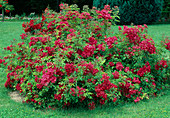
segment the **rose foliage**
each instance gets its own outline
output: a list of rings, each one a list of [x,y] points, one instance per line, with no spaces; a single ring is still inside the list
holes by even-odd
[[[163,88],[164,90],[169,74],[169,61],[162,58],[159,52],[156,48],[153,39],[146,34],[147,25],[141,26],[142,25],[131,27],[124,26],[123,29],[119,26],[119,33],[114,34],[111,27],[111,22],[113,23],[117,17],[117,10],[113,11],[111,10],[109,5],[106,5],[103,10],[99,11],[94,8],[91,10],[88,9],[80,14],[73,6],[68,6],[65,4],[61,4],[60,7],[62,9],[60,13],[56,13],[46,8],[41,20],[31,20],[30,22],[22,24],[25,33],[21,34],[22,42],[8,46],[8,47],[4,49],[11,51],[11,54],[0,59],[1,67],[6,66],[7,70],[7,80],[5,84],[5,87],[14,89],[20,92],[25,98],[25,102],[32,104],[37,108],[65,107],[78,105],[79,106],[86,106],[93,110],[98,105],[111,104],[115,105],[124,102],[131,101],[138,102],[143,99],[149,99],[150,96],[157,95]]]

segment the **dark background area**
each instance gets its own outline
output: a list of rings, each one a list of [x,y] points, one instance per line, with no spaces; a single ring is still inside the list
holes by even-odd
[[[27,16],[31,13],[35,12],[36,15],[41,15],[47,7],[48,7],[53,10],[58,12],[60,11],[59,6],[60,3],[68,3],[69,5],[73,4],[77,4],[80,9],[81,10],[82,10],[84,5],[88,5],[91,9],[93,5],[94,6],[101,9],[104,8],[104,5],[109,4],[113,9],[115,5],[119,7],[120,24],[129,24],[133,22],[135,25],[138,24],[150,24],[153,22],[162,21],[166,21],[170,22],[170,1],[168,0],[8,0],[10,5],[13,5],[15,9],[15,10],[10,13],[13,16],[17,15],[22,16]],[[9,16],[9,13],[5,13],[5,15]],[[1,15],[1,10],[0,13]]]
[[[12,11],[12,15],[19,14],[17,15],[22,15],[24,12],[27,16],[28,15],[33,12],[35,12],[35,13],[40,15],[41,14],[42,14],[44,10],[48,7],[53,10],[58,12],[60,11],[59,6],[60,3],[64,2],[69,4],[69,5],[73,4],[77,4],[79,7],[80,8],[82,9],[84,5],[89,5],[90,8],[92,8],[93,2],[93,0],[9,0],[9,4],[13,5],[15,9],[16,10]]]
[[[48,6],[52,9],[56,11],[59,11],[59,6],[58,6],[60,2],[60,0],[9,0],[9,4],[13,5],[15,9],[16,10],[12,11],[12,15],[16,14],[21,15],[24,13],[27,15],[28,15],[33,12],[35,12],[37,14],[41,14],[47,7]]]

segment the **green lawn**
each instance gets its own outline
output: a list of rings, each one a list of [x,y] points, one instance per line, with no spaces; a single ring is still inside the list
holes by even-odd
[[[158,43],[159,43],[159,42],[162,38],[162,36],[168,36],[170,39],[170,24],[165,24],[167,25],[161,24],[159,25],[150,25],[148,28],[148,33],[152,38],[153,36],[154,41]]]
[[[4,87],[4,84],[6,80],[6,74],[4,69],[0,67],[0,118],[35,118],[35,117],[42,118],[53,117],[58,118],[62,117],[67,118],[88,118],[100,118],[98,117],[105,118],[111,118],[109,117],[116,118],[168,118],[170,115],[170,90],[168,89],[164,92],[162,96],[159,96],[155,98],[150,98],[150,99],[136,104],[134,103],[128,103],[123,105],[117,106],[106,106],[102,107],[98,106],[95,110],[88,110],[85,108],[72,108],[68,109],[44,110],[35,110],[30,106],[26,104],[19,103],[12,100],[10,98],[7,94],[11,91]],[[4,52],[3,53],[3,48],[9,45],[14,38],[19,39],[21,33],[23,33],[21,25],[22,25],[22,22],[0,22],[0,57],[1,55],[5,55],[8,53]],[[161,38],[163,34],[170,36],[170,24],[166,24],[168,25],[152,25],[148,26],[148,33],[152,36],[155,41],[159,41]]]

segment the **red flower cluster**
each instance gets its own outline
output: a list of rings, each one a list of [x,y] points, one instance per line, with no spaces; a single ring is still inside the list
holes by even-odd
[[[75,88],[71,88],[70,90],[70,94],[73,96],[75,96],[75,92],[76,94]]]
[[[105,42],[107,43],[109,49],[112,48],[113,48],[113,46],[114,42],[118,40],[116,36],[111,37],[105,38]]]
[[[97,44],[97,40],[93,37],[90,37],[89,40],[89,44],[92,45],[96,45]]]
[[[120,86],[120,91],[123,95],[124,96],[128,98],[131,98],[131,96],[136,94],[137,92],[138,94],[138,90],[133,89],[134,87],[134,85],[133,84],[126,81],[125,85],[124,83],[120,83],[119,88]],[[128,80],[131,80],[131,78],[128,78]]]
[[[60,5],[60,9],[64,9],[68,8],[68,4],[60,4],[59,7]]]
[[[95,104],[96,103],[92,102],[88,104],[89,109],[91,110],[95,109]]]
[[[11,47],[13,47],[11,44],[10,46],[6,46],[8,47],[3,49],[8,50],[11,52],[12,52],[13,48]]]
[[[141,39],[141,37],[139,37],[139,32],[140,34],[139,28],[134,27],[136,28],[129,28],[126,26],[124,26],[123,33],[124,34],[126,34],[126,36],[129,40],[129,42],[134,44],[135,45],[140,43]]]
[[[97,46],[97,50],[100,51],[100,50],[105,51],[106,48],[104,44],[100,44]]]
[[[39,42],[41,42],[42,45],[46,45],[46,44],[50,39],[47,37],[31,37],[30,40],[29,45],[30,47],[37,44]],[[25,38],[28,37],[24,34],[20,36],[23,38]]]
[[[110,6],[108,5],[106,5],[103,10],[100,11],[96,10],[99,15],[98,14],[98,19],[101,19],[102,18],[107,20],[112,19],[112,18],[109,12],[110,10]]]
[[[154,51],[156,51],[156,47],[153,45],[154,43],[152,39],[147,39],[143,41],[139,44],[140,49],[146,51],[147,51],[151,54],[157,53]]]
[[[119,75],[120,76],[118,71],[114,71],[116,72],[112,73],[114,77],[112,78],[116,79],[119,79]]]
[[[57,94],[59,95],[55,94],[54,95],[54,99],[58,99],[56,100],[60,101],[62,97],[62,94]]]
[[[124,67],[123,66],[121,62],[117,62],[116,65],[116,69],[121,71]]]
[[[73,65],[75,64],[69,64],[67,63],[64,68],[65,69],[68,76],[69,76],[76,70],[75,67],[77,67]]]
[[[52,82],[50,83],[55,83],[58,77],[58,79],[60,79],[64,74],[64,73],[60,71],[60,69],[56,67],[52,68],[50,68],[43,70],[43,73],[42,78],[37,78],[37,75],[35,79],[35,80],[37,83],[37,87],[38,89],[42,89],[43,86],[48,86],[49,83]],[[44,66],[36,66],[37,70],[37,72],[38,72],[42,71],[43,67]],[[59,76],[57,77],[56,76],[57,74]]]
[[[6,61],[2,59],[0,59],[0,64],[1,64]]]
[[[77,97],[78,95],[78,97],[83,95],[86,91],[83,87],[79,88],[81,87],[77,86],[78,92]]]
[[[8,73],[7,76],[7,80],[5,84],[6,89],[8,87],[12,88],[12,85],[15,80],[13,78],[18,76],[16,72],[10,72],[12,73]]]
[[[109,64],[112,68],[114,65],[114,63],[113,62],[109,62]]]
[[[113,88],[117,88],[117,86],[110,82],[109,79],[110,77],[105,74],[101,75],[103,76],[101,79],[102,82],[103,80],[103,83],[99,84],[95,87],[95,91],[97,95],[97,97],[101,98],[100,103],[103,104],[104,104],[107,99],[107,96],[106,91],[109,91]]]
[[[84,50],[83,52],[82,50],[81,56],[85,58],[92,56],[94,53],[94,52],[96,49],[94,46],[88,45],[83,48]]]
[[[84,19],[89,20],[87,19],[92,19],[91,15],[89,14],[91,13],[84,12],[82,13],[81,13],[79,17],[80,19]]]
[[[167,62],[166,60],[161,60],[158,62],[157,63],[155,66],[156,71],[157,70],[161,69],[162,71],[162,68],[167,68],[168,67]]]
[[[144,66],[137,71],[137,75],[140,75],[138,76],[143,77],[144,75],[145,74],[151,72],[151,67],[148,61]]]
[[[42,79],[40,79],[40,83],[43,85],[47,86],[50,82],[53,83],[55,83],[57,78],[53,75],[57,73],[56,72],[54,68],[48,68],[50,69],[45,69],[43,72]]]
[[[134,101],[135,103],[140,101],[140,98],[138,96]]]
[[[95,65],[91,64],[91,61],[88,65],[88,63],[86,63],[79,66],[86,67],[83,69],[84,73],[82,74],[86,75],[90,73],[93,75],[94,75],[99,72],[99,70],[94,68],[94,66]]]
[[[42,28],[41,23],[37,24],[34,24],[35,21],[34,20],[30,20],[30,22],[28,23],[24,23],[23,22],[22,27],[26,29],[23,31],[27,32],[25,33],[30,32],[34,34],[34,30],[40,30]]]
[[[6,13],[9,13],[10,11],[11,10],[6,10]]]
[[[55,41],[55,49],[56,47],[63,48],[64,44],[62,40],[59,39]]]
[[[140,81],[139,78],[134,77],[132,81],[133,82],[139,84],[142,82]]]
[[[129,70],[130,72],[130,68],[128,67],[126,67],[124,71],[127,73]]]

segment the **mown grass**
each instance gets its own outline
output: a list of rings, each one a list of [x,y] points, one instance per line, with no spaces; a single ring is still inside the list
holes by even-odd
[[[6,80],[6,74],[4,69],[0,67],[0,117],[3,118],[28,118],[26,117],[32,118],[36,117],[41,118],[53,117],[58,118],[62,117],[63,118],[111,118],[164,118],[168,118],[170,115],[170,106],[169,108],[170,102],[170,90],[168,89],[164,91],[162,96],[154,97],[156,98],[151,98],[148,100],[142,101],[136,104],[134,103],[127,103],[122,105],[114,106],[102,106],[104,107],[99,106],[94,110],[89,110],[85,108],[71,108],[67,109],[45,110],[36,110],[32,107],[26,104],[16,102],[10,98],[8,94],[11,91],[4,87],[4,84]],[[19,34],[23,33],[21,25],[22,25],[22,22],[0,22],[0,56],[2,56],[8,54],[8,53],[3,51],[3,48],[11,44],[11,42],[15,37],[15,39],[19,39],[20,38]],[[166,25],[152,25],[148,26],[148,32],[153,38],[157,43],[160,39],[161,39],[163,34],[170,36],[170,24]]]

